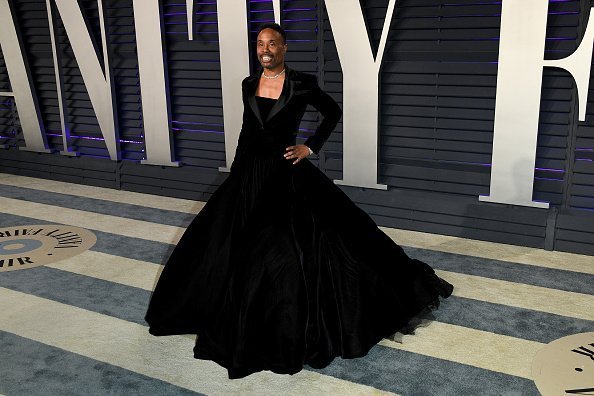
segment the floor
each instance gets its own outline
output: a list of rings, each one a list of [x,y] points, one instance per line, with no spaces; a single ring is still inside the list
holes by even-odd
[[[456,286],[455,293],[434,312],[435,319],[418,328],[414,334],[380,342],[366,357],[348,360],[337,359],[324,370],[306,369],[292,376],[261,372],[240,380],[228,380],[226,370],[214,363],[193,359],[194,336],[152,337],[142,318],[163,262],[187,225],[204,203],[5,174],[0,174],[0,228],[25,225],[62,224],[90,229],[98,237],[95,246],[81,254],[43,266],[0,273],[0,393],[7,395],[76,394],[92,395],[113,394],[247,394],[302,395],[319,394],[484,395],[539,395],[530,373],[534,356],[544,344],[571,334],[594,331],[594,257],[379,227],[405,248],[410,255],[431,264],[441,276]]]

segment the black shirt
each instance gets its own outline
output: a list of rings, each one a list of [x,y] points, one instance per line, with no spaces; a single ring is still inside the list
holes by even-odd
[[[276,103],[277,99],[269,98],[267,97],[255,96],[257,101],[261,117],[264,123],[270,111],[274,105]]]

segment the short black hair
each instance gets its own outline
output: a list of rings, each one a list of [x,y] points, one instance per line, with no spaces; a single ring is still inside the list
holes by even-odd
[[[283,44],[286,44],[286,33],[284,29],[278,24],[273,22],[269,22],[262,24],[259,29],[257,35],[259,35],[261,31],[268,28],[268,29],[272,29],[278,32],[282,36],[283,40]]]

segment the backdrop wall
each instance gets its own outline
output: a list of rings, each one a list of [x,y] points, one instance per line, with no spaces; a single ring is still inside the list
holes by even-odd
[[[586,122],[578,122],[576,91],[572,77],[562,70],[546,68],[544,74],[533,199],[551,202],[550,209],[543,209],[479,202],[477,196],[489,194],[501,2],[493,0],[398,0],[392,20],[381,71],[378,183],[389,185],[387,191],[339,186],[380,225],[594,255],[594,108],[589,97]],[[109,54],[115,82],[118,120],[123,160],[111,162],[82,78],[58,13],[54,12],[71,145],[81,154],[77,158],[58,154],[63,149],[55,78],[45,0],[11,0],[23,48],[34,83],[49,144],[58,152],[47,154],[19,151],[24,143],[13,98],[0,96],[0,172],[185,198],[206,200],[227,175],[217,169],[225,164],[225,154],[216,7],[215,1],[196,1],[194,5],[194,41],[188,40],[185,2],[163,0],[164,35],[171,106],[171,129],[178,168],[140,164],[144,146],[142,113],[132,5],[132,0],[106,0],[106,22]],[[289,50],[286,60],[293,68],[318,75],[321,86],[341,103],[342,78],[341,67],[323,0],[286,0],[282,3],[282,23],[288,33]],[[545,59],[558,59],[570,55],[577,48],[585,27],[590,0],[550,0]],[[309,158],[332,179],[342,179],[341,123],[318,156]],[[374,53],[378,48],[388,0],[360,0]],[[271,1],[248,1],[251,55],[255,54],[254,42],[259,23],[274,20]],[[97,47],[101,51],[100,27],[96,0],[79,0]],[[300,144],[315,130],[318,119],[312,107],[302,123]],[[3,59],[0,54],[0,91],[12,90]],[[252,70],[258,65],[254,56]]]

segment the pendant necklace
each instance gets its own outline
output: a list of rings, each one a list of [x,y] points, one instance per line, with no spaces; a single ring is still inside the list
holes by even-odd
[[[286,71],[285,70],[283,67],[283,70],[276,75],[274,76],[266,76],[263,71],[262,74],[262,76],[267,79],[273,79],[277,78]]]

